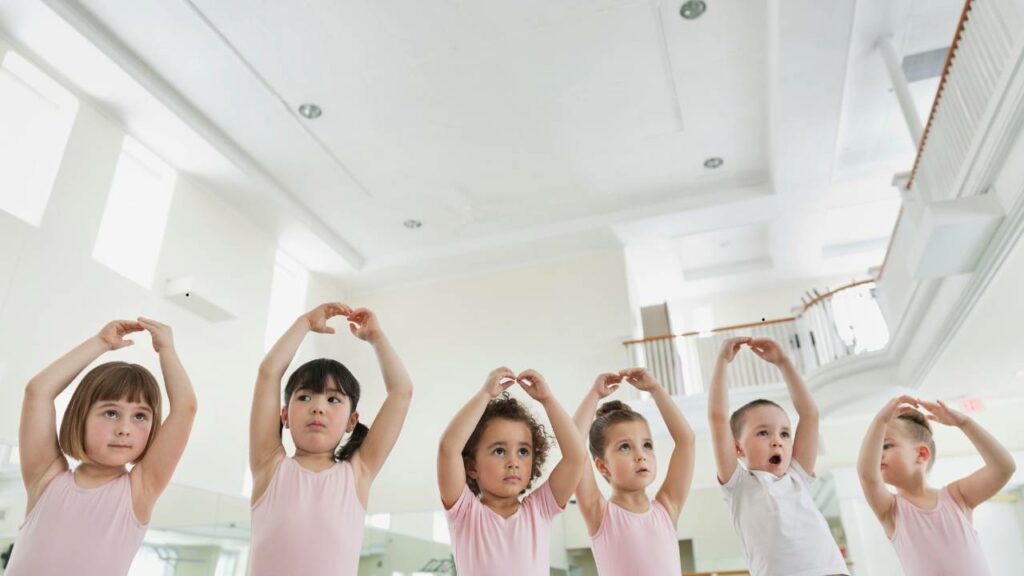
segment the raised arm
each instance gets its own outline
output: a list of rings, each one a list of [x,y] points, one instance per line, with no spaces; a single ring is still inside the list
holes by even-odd
[[[146,455],[132,470],[132,476],[140,479],[142,491],[141,498],[146,506],[146,515],[169,482],[186,446],[192,427],[197,409],[197,399],[188,376],[176,352],[171,327],[152,320],[140,317],[137,322],[151,334],[153,348],[158,354],[169,403],[169,413],[147,450]]]
[[[368,487],[379,472],[396,442],[408,412],[413,392],[412,382],[401,360],[381,329],[376,315],[368,309],[360,308],[353,311],[348,317],[352,333],[359,338],[371,344],[378,360],[387,392],[387,396],[372,424],[360,448],[353,458],[353,463],[360,468],[360,481]]]
[[[782,373],[791,399],[799,417],[799,421],[794,436],[793,457],[809,475],[813,476],[818,450],[819,426],[820,417],[818,407],[809,390],[793,364],[776,341],[768,339],[752,339],[749,343],[751,350],[761,358],[775,365]]]
[[[517,381],[532,398],[542,404],[551,424],[554,435],[563,456],[549,475],[548,483],[558,505],[564,509],[578,484],[587,464],[587,451],[572,419],[555,398],[543,377],[534,370],[526,370],[517,377]]]
[[[516,375],[508,368],[503,366],[491,371],[488,376],[482,389],[473,396],[453,418],[443,433],[439,443],[438,458],[438,481],[442,503],[446,509],[450,509],[456,502],[462,493],[466,483],[465,469],[462,457],[462,451],[468,441],[491,399],[495,397],[516,382]]]
[[[926,416],[931,420],[941,424],[960,428],[978,451],[985,463],[983,467],[966,477],[951,484],[951,488],[958,492],[963,503],[969,508],[973,509],[999,492],[1007,483],[1016,471],[1016,464],[1010,452],[993,436],[972,419],[961,413],[950,408],[941,401],[933,402],[918,400],[923,407],[931,413]]]
[[[887,537],[891,537],[895,527],[893,514],[896,497],[885,486],[880,469],[884,446],[885,427],[900,413],[901,404],[916,404],[916,400],[907,396],[902,396],[891,400],[883,407],[870,424],[863,441],[858,459],[857,470],[863,492],[869,505],[883,526]]]
[[[695,434],[676,403],[656,379],[645,368],[633,368],[619,372],[627,381],[638,389],[650,393],[653,398],[673,440],[674,446],[671,454],[665,479],[656,496],[657,500],[667,509],[674,525],[678,519],[691,487],[694,473],[695,453]]]
[[[134,341],[125,339],[125,335],[144,330],[136,321],[117,320],[109,323],[95,336],[88,339],[52,363],[31,379],[26,386],[19,429],[19,451],[22,476],[29,498],[29,509],[33,506],[41,491],[51,478],[68,467],[67,462],[60,450],[57,436],[55,400],[86,367],[106,352],[132,345]]]
[[[326,323],[331,317],[351,314],[351,309],[343,303],[324,303],[298,318],[273,346],[260,364],[254,394],[250,420],[250,443],[249,454],[250,466],[254,479],[254,494],[260,491],[256,489],[261,478],[284,454],[280,431],[281,413],[281,380],[307,333],[311,331],[333,335],[336,331]]]
[[[730,428],[730,415],[726,374],[728,366],[743,345],[750,341],[750,337],[737,337],[724,340],[713,371],[708,394],[708,411],[709,425],[716,462],[716,470],[719,483],[723,484],[729,481],[737,467],[736,442]]]
[[[585,445],[588,441],[590,428],[593,422],[599,400],[611,394],[619,387],[622,377],[616,373],[603,373],[597,377],[592,387],[584,397],[576,411],[573,420],[579,434]],[[606,502],[598,487],[592,465],[589,471],[585,470],[581,475],[581,479],[576,489],[577,501],[588,529],[588,533],[592,535],[596,533],[600,526],[604,513]]]

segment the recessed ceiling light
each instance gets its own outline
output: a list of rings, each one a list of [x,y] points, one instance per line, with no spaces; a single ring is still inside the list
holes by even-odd
[[[417,229],[422,227],[422,222],[418,220],[412,219],[408,219],[403,222],[404,226],[409,229]]]
[[[703,15],[706,10],[706,2],[699,0],[689,0],[683,4],[680,9],[680,15],[685,19],[690,20],[694,20]]]
[[[298,111],[302,116],[308,119],[316,119],[322,115],[322,109],[318,105],[310,103],[306,103],[299,106]]]
[[[722,166],[724,163],[723,159],[719,157],[712,157],[705,160],[703,164],[705,168],[712,169],[716,169]]]

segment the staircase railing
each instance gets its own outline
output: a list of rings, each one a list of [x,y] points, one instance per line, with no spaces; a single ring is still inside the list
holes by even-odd
[[[690,332],[675,336],[664,336],[623,342],[632,362],[649,368],[672,395],[687,395],[700,393],[707,389],[721,343],[728,338],[743,336],[772,339],[779,342],[801,372],[805,373],[843,358],[883,348],[888,342],[888,333],[874,294],[874,279],[856,281],[816,296],[804,305],[798,315],[753,323],[720,327],[705,333]],[[778,370],[751,354],[741,354],[731,364],[729,383],[731,389],[745,389],[766,386],[780,382]]]

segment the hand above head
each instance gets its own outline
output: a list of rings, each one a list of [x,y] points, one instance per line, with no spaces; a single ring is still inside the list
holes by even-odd
[[[943,425],[961,427],[968,421],[968,417],[964,414],[949,407],[943,401],[930,402],[921,400],[916,401],[928,411],[926,417],[930,420]]]
[[[539,402],[543,402],[553,397],[551,390],[542,375],[531,368],[520,373],[515,379],[531,398]]]
[[[349,327],[353,335],[365,341],[372,342],[376,341],[383,333],[378,319],[375,313],[366,308],[358,308],[350,312],[347,316],[349,323]]]
[[[138,322],[142,327],[150,333],[153,347],[155,352],[159,353],[164,350],[174,348],[172,327],[144,317],[139,317]]]
[[[620,370],[619,375],[627,382],[639,390],[649,392],[656,388],[660,387],[659,383],[647,369],[640,367],[626,369]]]
[[[501,366],[493,370],[489,373],[485,382],[483,390],[492,398],[496,397],[512,385],[516,383],[516,375],[512,370],[505,366]]]
[[[125,336],[131,333],[146,330],[139,322],[124,320],[116,320],[108,323],[101,329],[97,336],[110,350],[114,350],[133,345],[134,341],[129,339],[125,339]]]
[[[602,373],[596,378],[591,390],[600,398],[604,398],[615,392],[619,387],[623,377],[618,373]]]
[[[878,413],[878,417],[887,422],[897,417],[902,414],[915,410],[920,404],[917,399],[907,395],[903,395],[892,399],[886,403]]]
[[[779,364],[787,359],[786,355],[779,344],[773,340],[765,338],[753,338],[747,343],[753,352],[759,356],[760,358],[773,364]]]
[[[723,340],[719,355],[719,359],[725,360],[727,362],[731,362],[742,346],[749,343],[752,339],[749,337],[735,337]]]
[[[332,318],[340,315],[347,316],[352,313],[352,309],[348,306],[339,302],[329,302],[320,305],[302,316],[307,322],[310,330],[314,332],[326,334],[335,334],[335,329],[327,325],[327,321]]]

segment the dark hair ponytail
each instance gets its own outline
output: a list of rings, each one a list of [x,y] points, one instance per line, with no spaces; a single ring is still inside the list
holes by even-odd
[[[619,423],[631,421],[647,421],[644,417],[629,406],[618,400],[611,400],[598,407],[589,432],[589,448],[593,458],[602,458],[607,443],[606,434],[608,428]]]
[[[320,358],[307,362],[295,370],[289,378],[284,391],[284,404],[287,409],[294,391],[307,389],[316,394],[323,394],[332,382],[340,389],[341,393],[349,398],[352,413],[356,411],[360,397],[360,386],[358,381],[344,365],[332,359]],[[348,441],[336,449],[334,457],[336,461],[349,460],[358,450],[370,429],[362,423],[357,423]],[[283,434],[283,424],[280,430]]]
[[[335,460],[339,462],[349,460],[360,448],[368,433],[369,429],[366,425],[361,422],[357,422],[348,440],[335,451]]]

